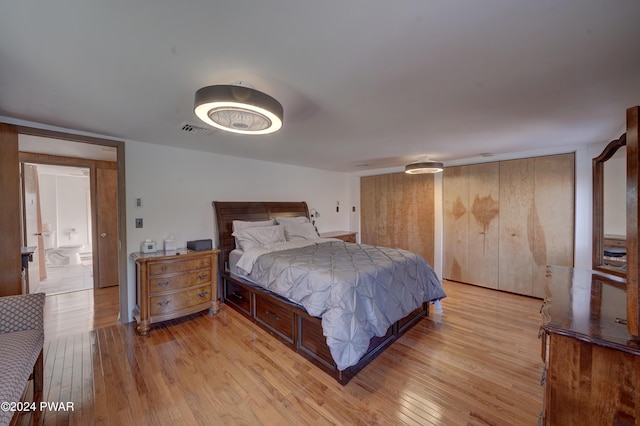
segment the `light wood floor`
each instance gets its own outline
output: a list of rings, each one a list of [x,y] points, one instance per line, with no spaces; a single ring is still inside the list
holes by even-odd
[[[43,411],[33,418],[25,415],[17,419],[18,425],[31,423],[92,425],[97,424],[165,425],[220,424],[256,425],[323,424],[502,425],[534,425],[542,406],[540,342],[537,338],[541,301],[452,282],[444,282],[449,297],[442,301],[444,311],[420,322],[343,387],[225,305],[215,317],[199,314],[156,326],[147,338],[136,335],[133,324],[111,325],[95,330],[47,338],[45,346],[45,376],[43,401],[74,402],[73,412]]]
[[[118,324],[119,304],[118,296],[119,286],[114,286],[95,290],[91,289],[51,295],[46,296],[44,312],[45,324],[45,339],[50,341],[61,337],[83,333],[109,326]]]

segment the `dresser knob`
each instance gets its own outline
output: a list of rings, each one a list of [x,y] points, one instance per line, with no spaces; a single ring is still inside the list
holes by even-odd
[[[164,301],[158,302],[158,305],[162,307],[165,307],[169,305],[170,304],[170,300],[166,300]]]
[[[164,282],[159,282],[157,285],[161,287],[165,287],[165,286],[169,285],[170,282],[168,281],[162,281]]]
[[[168,270],[167,269],[167,266],[162,266],[161,270],[164,271]]]
[[[204,291],[199,293],[198,292],[198,296],[202,298],[205,297],[208,293],[208,291]]]
[[[202,280],[203,279],[207,278],[209,276],[207,275],[209,274],[203,273],[199,275],[198,274],[198,278]]]

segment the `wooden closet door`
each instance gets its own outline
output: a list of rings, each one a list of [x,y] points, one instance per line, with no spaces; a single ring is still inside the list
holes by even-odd
[[[393,180],[392,175],[386,175],[369,176],[361,178],[361,243],[366,244],[389,247],[393,247],[393,241],[394,237],[393,232],[394,228],[393,217]]]
[[[404,173],[391,174],[393,190],[393,211],[392,222],[394,229],[391,236],[392,240],[392,246],[412,251],[419,254],[432,265],[434,256],[434,195],[433,174],[412,175]]]
[[[469,172],[470,166],[458,166],[444,168],[443,183],[444,212],[443,223],[444,244],[443,257],[443,278],[463,282],[472,282],[472,278],[469,272],[468,260],[469,246]]]
[[[499,253],[500,175],[499,162],[470,165],[469,174],[468,257],[468,282],[490,288],[498,288],[499,276]]]
[[[533,202],[534,196],[534,159],[524,159],[504,161],[500,162],[500,184],[499,267],[499,280],[498,289],[531,296],[534,264],[533,252],[535,247],[532,231],[537,220]]]
[[[378,228],[377,227],[377,210],[376,206],[377,200],[377,180],[375,176],[360,177],[360,209],[361,213],[360,218],[360,241],[365,244],[369,244],[376,245]]]
[[[533,257],[534,263],[532,296],[545,298],[546,266],[550,264],[569,267],[573,266],[574,217],[575,213],[574,203],[575,197],[574,191],[575,183],[575,155],[572,153],[559,155],[534,158],[534,215],[532,224],[534,237],[534,244]]]
[[[361,243],[405,249],[422,255],[429,263],[433,264],[434,224],[434,180],[432,175],[407,175],[403,173],[361,177]]]

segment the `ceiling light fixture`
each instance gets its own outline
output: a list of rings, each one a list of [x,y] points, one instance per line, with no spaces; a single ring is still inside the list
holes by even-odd
[[[219,129],[235,133],[255,135],[272,133],[280,129],[283,123],[283,107],[276,99],[247,85],[241,83],[229,85],[215,85],[202,88],[195,93],[194,113],[204,122]]]
[[[443,163],[439,162],[429,161],[428,157],[413,163],[407,164],[405,167],[405,173],[410,174],[422,174],[435,173],[442,172],[444,167]]]

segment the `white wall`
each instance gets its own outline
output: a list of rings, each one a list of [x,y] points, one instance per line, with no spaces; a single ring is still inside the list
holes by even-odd
[[[41,209],[43,223],[49,223],[52,227],[52,232],[55,236],[54,246],[75,245],[82,244],[84,252],[91,252],[89,218],[88,204],[89,188],[89,177],[81,177],[54,175],[42,173],[39,177]]]
[[[349,187],[349,174],[233,157],[138,142],[126,141],[125,146],[127,203],[126,207],[127,235],[126,249],[128,253],[139,251],[141,242],[147,239],[155,240],[161,248],[162,241],[170,233],[175,233],[178,247],[184,247],[188,240],[211,238],[217,246],[217,232],[214,226],[214,213],[211,201],[306,201],[310,209],[314,208],[321,213],[315,224],[320,232],[336,230],[351,230],[351,221]],[[128,296],[130,309],[135,306],[135,265],[130,259],[128,267]],[[135,218],[142,218],[144,227],[140,229],[135,228]],[[142,198],[142,208],[135,207],[135,198]],[[340,212],[336,212],[336,202],[340,203]],[[132,319],[131,312],[122,318]]]
[[[626,236],[626,149],[622,149],[625,155],[616,155],[605,162],[604,169],[604,202],[603,227],[605,235],[619,235]]]

